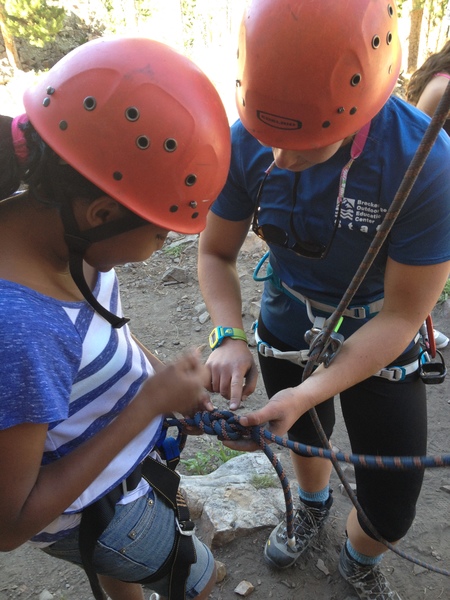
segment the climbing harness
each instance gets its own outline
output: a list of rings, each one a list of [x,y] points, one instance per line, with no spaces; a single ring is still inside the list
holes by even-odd
[[[312,309],[331,314],[338,307],[335,305],[321,302],[308,298],[299,292],[290,287],[275,274],[272,267],[268,261],[270,254],[268,250],[259,261],[253,273],[253,280],[259,282],[270,281],[273,286],[278,290],[284,293],[292,299],[300,302],[306,306],[308,317],[313,324],[316,318],[312,313]],[[382,308],[384,299],[381,298],[368,304],[348,306],[342,313],[342,317],[349,317],[355,319],[364,319],[371,318],[377,314]],[[264,265],[266,270],[264,275],[259,274]]]
[[[178,488],[180,477],[175,471],[185,437],[180,434],[178,438],[164,438],[167,430],[163,429],[164,435],[159,442],[159,452],[166,461],[168,466],[157,460],[148,457],[123,481],[107,494],[83,510],[79,533],[79,545],[83,567],[88,577],[95,600],[107,600],[99,582],[92,561],[97,541],[114,516],[116,504],[124,494],[136,488],[143,476],[153,489],[175,511],[176,532],[175,541],[170,554],[160,568],[151,576],[133,583],[147,584],[157,581],[169,575],[169,600],[185,600],[185,586],[191,565],[197,560],[192,536],[196,528],[190,517],[186,502]]]
[[[260,338],[258,331],[258,322],[255,321],[252,327],[254,334],[257,350],[262,356],[280,359],[287,360],[304,368],[309,359],[309,349],[305,349],[296,351],[282,351],[275,348]],[[433,383],[435,378],[434,373],[436,363],[429,361],[423,362],[417,358],[411,362],[404,365],[385,367],[372,375],[394,382],[404,381],[407,376],[418,371],[420,366],[420,372],[429,365],[430,375],[428,383]],[[336,344],[340,344],[341,340],[337,336],[335,331],[332,340]],[[418,334],[415,339],[416,344],[420,339]],[[334,344],[332,346],[333,352],[336,352]],[[421,356],[424,356],[425,350],[421,352]]]

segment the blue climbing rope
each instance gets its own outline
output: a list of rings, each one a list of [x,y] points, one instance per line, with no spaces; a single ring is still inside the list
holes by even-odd
[[[330,459],[333,463],[344,462],[366,468],[398,470],[450,467],[450,455],[426,456],[399,456],[395,457],[385,456],[359,455],[333,451],[328,449],[301,444],[273,434],[261,426],[245,427],[240,424],[240,417],[231,411],[223,410],[215,410],[210,412],[198,412],[191,418],[181,418],[169,417],[165,419],[165,428],[176,427],[181,434],[183,440],[195,428],[204,434],[213,435],[222,441],[237,441],[243,439],[252,440],[261,448],[275,469],[282,485],[286,508],[286,519],[287,535],[289,539],[294,539],[294,506],[289,481],[280,461],[273,452],[268,442],[272,442],[305,457],[318,457]],[[426,563],[400,550],[382,538],[377,534],[379,540],[396,554],[426,569],[450,577],[450,571]],[[354,494],[344,479],[344,485],[357,509],[361,510]]]

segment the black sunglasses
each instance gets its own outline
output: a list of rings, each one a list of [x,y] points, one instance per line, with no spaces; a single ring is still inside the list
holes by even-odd
[[[294,213],[297,200],[297,191],[300,178],[300,173],[296,173],[293,190],[292,205],[289,222],[291,231],[295,241],[294,245],[289,246],[289,235],[286,231],[275,225],[269,224],[260,225],[258,221],[258,216],[262,194],[266,180],[274,165],[274,162],[266,171],[258,189],[256,200],[256,204],[252,222],[252,230],[259,238],[266,242],[282,247],[286,248],[305,258],[320,260],[326,257],[334,240],[339,224],[341,212],[343,193],[345,190],[345,186],[339,185],[342,192],[338,197],[338,208],[331,237],[327,245],[300,240],[294,226]],[[342,173],[341,175],[341,184],[342,182]]]
[[[300,178],[300,172],[295,174],[292,204],[289,223],[292,234],[295,239],[295,244],[289,247],[289,236],[287,232],[277,226],[269,224],[260,225],[258,222],[258,216],[263,189],[267,179],[275,164],[274,160],[266,171],[258,189],[252,223],[252,231],[265,242],[289,249],[301,256],[312,259],[323,259],[327,256],[336,235],[339,225],[342,207],[347,181],[349,171],[355,159],[360,156],[364,148],[370,129],[370,120],[355,134],[350,151],[350,159],[343,168],[340,175],[337,203],[338,208],[330,240],[327,245],[302,241],[299,238],[294,226],[294,214],[297,198],[297,191]]]

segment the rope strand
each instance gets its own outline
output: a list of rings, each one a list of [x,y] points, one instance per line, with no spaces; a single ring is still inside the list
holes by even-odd
[[[366,468],[400,470],[411,469],[437,468],[450,466],[450,455],[428,456],[393,457],[350,454],[341,452],[335,452],[328,448],[322,448],[301,444],[273,434],[261,426],[245,427],[240,424],[240,417],[230,411],[223,411],[215,410],[211,412],[198,412],[191,418],[165,418],[165,428],[176,427],[181,433],[180,438],[184,440],[189,433],[189,428],[194,427],[201,430],[203,434],[215,435],[220,441],[237,441],[241,439],[251,439],[261,448],[275,469],[280,480],[285,498],[287,535],[289,539],[295,539],[294,530],[294,506],[289,481],[280,461],[275,455],[266,440],[288,449],[302,456],[327,458],[331,460],[350,498],[376,539],[399,556],[426,569],[450,577],[450,571],[430,565],[398,549],[379,535],[365,515],[354,493],[342,472],[339,462],[345,462]]]

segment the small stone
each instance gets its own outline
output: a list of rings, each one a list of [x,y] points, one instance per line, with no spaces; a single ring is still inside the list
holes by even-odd
[[[250,594],[254,592],[255,588],[251,583],[245,580],[242,580],[235,589],[234,592],[239,595],[244,597],[248,597]]]
[[[223,581],[227,574],[227,572],[225,564],[219,561],[215,561],[217,574],[216,579],[216,583],[219,583]]]
[[[330,573],[323,560],[319,558],[316,564],[316,567],[322,572],[326,575],[329,575]]]
[[[45,589],[40,593],[39,598],[39,600],[53,600],[54,596],[46,589]]]
[[[210,316],[208,312],[203,312],[199,317],[198,319],[201,324],[203,324],[207,322],[210,318]]]
[[[179,267],[174,267],[167,270],[162,277],[162,282],[171,282],[184,283],[188,280],[187,270]]]
[[[415,576],[416,574],[416,576],[428,570],[426,568],[419,565],[414,565],[413,570]]]

